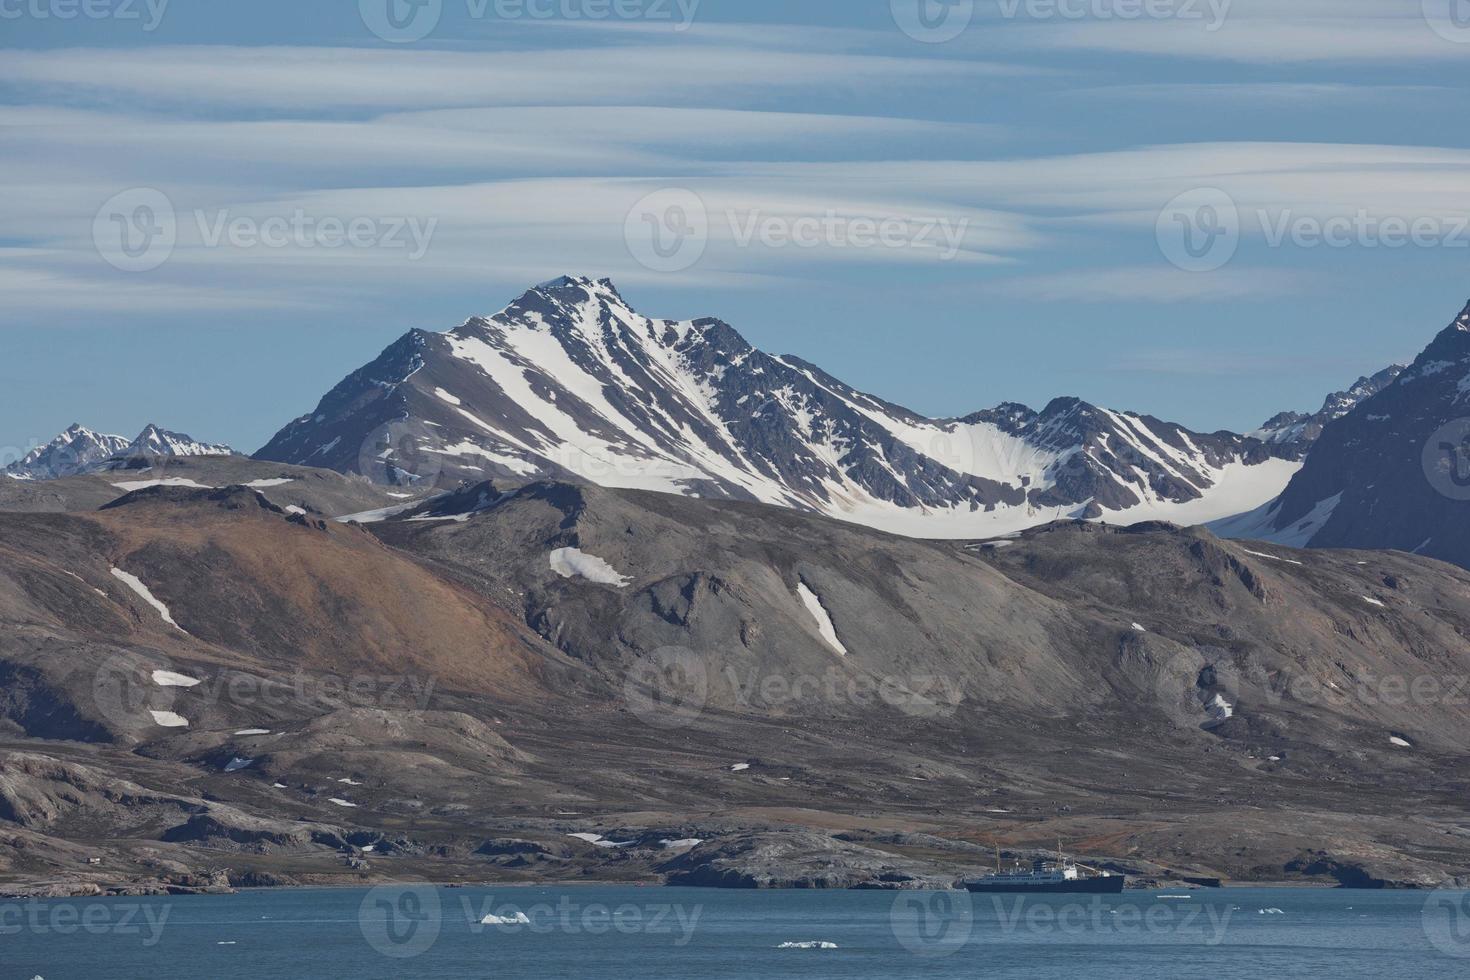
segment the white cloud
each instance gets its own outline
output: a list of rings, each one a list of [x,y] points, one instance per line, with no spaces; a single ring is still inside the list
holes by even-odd
[[[978,77],[1020,73],[1019,69],[975,61],[718,46],[652,46],[484,52],[293,47],[184,46],[113,49],[5,50],[0,58],[0,81],[32,96],[92,97],[114,105],[151,106],[205,105],[233,109],[267,108],[305,111],[507,105],[646,104],[659,102],[737,104],[757,93],[798,92],[813,86],[838,86],[848,90],[877,90],[944,83],[960,84]]]

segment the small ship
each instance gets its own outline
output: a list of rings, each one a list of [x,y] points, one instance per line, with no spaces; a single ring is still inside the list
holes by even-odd
[[[1089,868],[1064,858],[1059,845],[1056,862],[1037,857],[1029,871],[1018,866],[1009,871],[1001,870],[998,849],[996,873],[965,881],[967,891],[979,893],[1084,894],[1117,894],[1123,891],[1127,876]]]

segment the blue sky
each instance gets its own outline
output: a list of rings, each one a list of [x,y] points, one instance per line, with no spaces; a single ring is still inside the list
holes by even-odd
[[[1418,351],[1470,297],[1470,0],[461,0],[385,1],[208,3],[178,0],[0,0],[1,290],[0,445],[9,459],[73,421],[130,435],[150,420],[250,451],[407,328],[445,329],[498,309],[530,284],[567,272],[612,276],[634,307],[654,317],[721,316],[766,350],[800,354],[859,387],[933,416],[1068,394],[1205,428],[1249,429],[1280,409],[1315,409],[1326,392]]]

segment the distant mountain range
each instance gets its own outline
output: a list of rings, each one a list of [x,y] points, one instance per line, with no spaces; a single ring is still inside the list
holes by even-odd
[[[931,419],[850,387],[804,359],[761,352],[721,319],[655,320],[633,311],[608,280],[566,277],[539,285],[493,316],[473,318],[446,334],[412,330],[331,390],[314,411],[285,426],[256,458],[363,473],[381,482],[410,486],[491,478],[519,482],[537,478],[580,479],[607,486],[771,503],[919,537],[975,537],[1009,532],[1056,518],[1085,517],[1126,523],[1155,517],[1193,524],[1249,510],[1283,490],[1320,428],[1314,417],[1278,416],[1258,435],[1197,432],[1148,416],[1102,408],[1074,398],[1058,398],[1039,411],[1013,403],[954,419]],[[1367,392],[1362,383],[1328,401],[1339,408]]]
[[[135,439],[97,432],[75,423],[48,443],[33,450],[20,460],[2,470],[7,477],[20,480],[48,480],[114,469],[136,468],[154,459],[170,457],[231,455],[235,453],[229,446],[203,443],[185,435],[168,431],[150,423]]]
[[[1284,412],[1267,421],[1262,427],[1247,434],[1273,445],[1289,447],[1302,456],[1315,444],[1328,424],[1348,414],[1362,401],[1377,394],[1395,381],[1407,369],[1401,365],[1393,365],[1370,377],[1361,378],[1347,390],[1328,395],[1321,410],[1311,415],[1294,412]]]
[[[1297,545],[1401,549],[1470,566],[1470,523],[1462,519],[1470,493],[1470,306],[1408,368],[1394,365],[1329,396],[1316,414],[1283,412],[1250,433],[1201,433],[1152,417],[1058,397],[1039,411],[1009,403],[959,418],[932,419],[853,388],[804,359],[761,352],[721,319],[656,320],[633,311],[609,280],[565,277],[535,287],[492,316],[473,318],[445,334],[413,329],[325,394],[314,412],[289,422],[254,458],[364,475],[375,483],[422,491],[492,480],[502,487],[549,479],[777,505],[916,537],[977,538],[1007,534],[1052,520],[1082,518],[1121,524],[1157,519],[1183,524],[1209,523],[1218,534]],[[232,449],[150,426],[132,441],[75,425],[3,471],[14,480],[46,480],[109,469],[138,468],[160,457],[232,454]]]

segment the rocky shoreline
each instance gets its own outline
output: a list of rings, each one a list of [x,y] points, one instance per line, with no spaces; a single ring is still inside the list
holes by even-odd
[[[221,895],[242,890],[359,887],[398,881],[426,882],[445,887],[502,887],[619,885],[743,889],[945,890],[963,887],[963,880],[989,871],[984,850],[974,843],[922,834],[823,834],[805,830],[727,835],[719,839],[670,839],[657,829],[628,841],[614,841],[592,833],[556,840],[503,837],[489,839],[473,849],[401,846],[397,855],[379,855],[372,845],[336,853],[231,855],[230,866],[201,871],[174,871],[151,877],[114,878],[100,871],[0,883],[0,899],[55,899]],[[1079,859],[1088,866],[1127,876],[1129,890],[1226,888],[1256,886],[1325,888],[1422,889],[1470,886],[1468,878],[1376,877],[1359,864],[1346,864],[1325,858],[1289,862],[1280,877],[1252,881],[1168,868],[1147,861],[1082,855]],[[1001,853],[1005,864],[1022,863],[1050,852],[1028,849]],[[193,849],[184,858],[196,860],[206,856]]]

